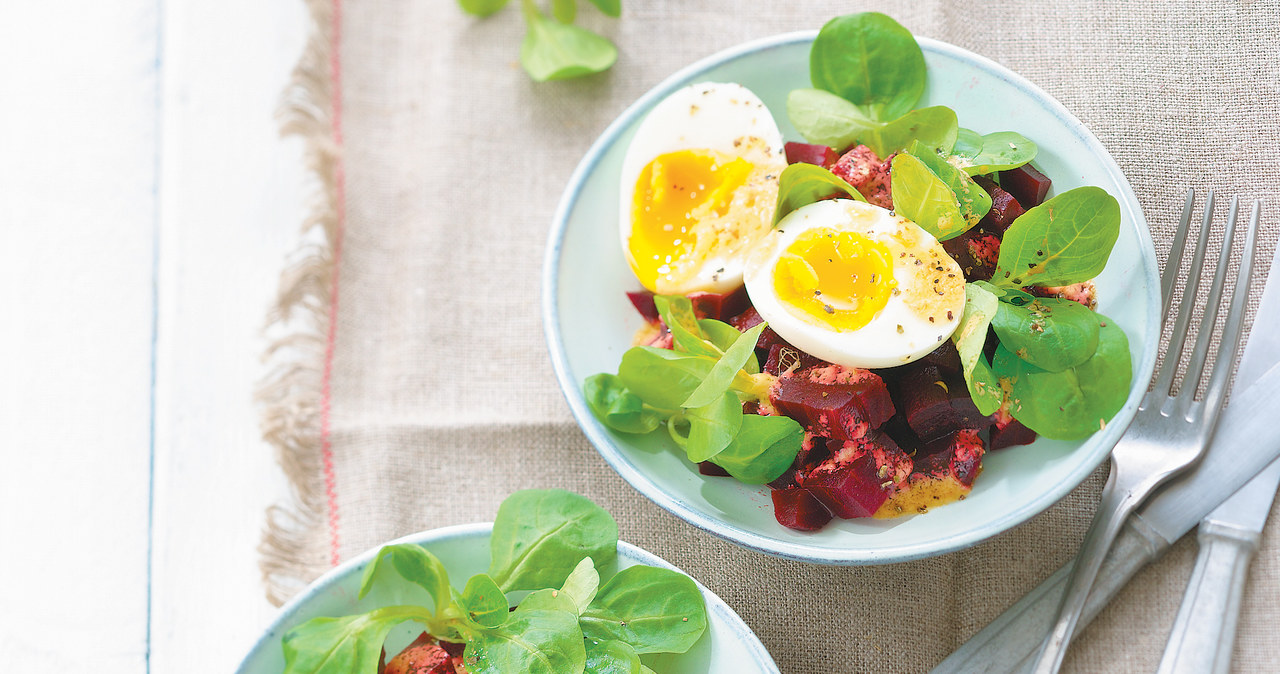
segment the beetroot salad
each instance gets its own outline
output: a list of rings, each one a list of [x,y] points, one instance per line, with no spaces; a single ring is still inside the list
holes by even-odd
[[[786,112],[804,141],[785,142],[764,103],[740,85],[708,82],[691,84],[658,104],[638,128],[623,162],[619,211],[622,248],[641,287],[627,296],[646,322],[614,374],[597,374],[584,381],[585,398],[596,417],[616,433],[663,433],[702,473],[770,487],[778,523],[794,530],[817,531],[834,518],[891,517],[919,512],[966,497],[981,472],[985,452],[1029,443],[1039,436],[1076,441],[1102,429],[1128,397],[1131,374],[1127,337],[1115,323],[1097,311],[1093,280],[1105,266],[1121,227],[1117,200],[1095,186],[1049,195],[1052,181],[1031,165],[1040,148],[1030,139],[1011,131],[977,132],[960,126],[954,111],[943,106],[917,107],[928,78],[921,50],[912,35],[883,13],[840,16],[825,25],[811,47],[810,73],[814,88],[792,90]]]

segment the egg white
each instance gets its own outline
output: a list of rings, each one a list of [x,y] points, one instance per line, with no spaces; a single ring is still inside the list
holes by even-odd
[[[800,349],[824,360],[851,367],[878,368],[898,366],[929,354],[957,329],[964,309],[963,275],[957,263],[947,255],[935,238],[910,221],[879,207],[853,200],[843,199],[811,203],[787,215],[749,259],[745,274],[746,290],[757,311],[781,337]],[[839,330],[796,315],[774,290],[774,270],[782,253],[804,232],[823,227],[856,232],[887,247],[892,254],[892,271],[899,292],[890,293],[886,306],[864,326],[856,330]]]
[[[632,210],[638,178],[645,167],[660,155],[683,150],[708,150],[746,159],[759,167],[763,164],[771,185],[768,211],[750,215],[770,222],[776,191],[776,179],[786,165],[783,140],[773,116],[757,95],[739,84],[702,82],[679,89],[657,104],[639,126],[630,143],[621,168],[619,224],[624,253],[634,270],[635,264],[629,244],[632,228]],[[729,250],[722,246],[710,251],[691,278],[656,288],[661,293],[686,294],[693,291],[728,292],[742,285],[743,261],[753,242],[745,241]]]

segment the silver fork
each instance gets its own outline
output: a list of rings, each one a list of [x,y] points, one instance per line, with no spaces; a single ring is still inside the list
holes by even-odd
[[[1203,399],[1194,399],[1204,370],[1227,274],[1238,210],[1238,200],[1233,198],[1216,271],[1187,370],[1176,396],[1171,388],[1183,352],[1191,338],[1187,335],[1211,229],[1214,198],[1211,190],[1207,197],[1201,230],[1167,351],[1152,388],[1143,399],[1131,423],[1111,454],[1111,471],[1101,497],[1098,510],[1078,554],[1056,621],[1041,649],[1033,671],[1037,674],[1057,672],[1101,563],[1127,517],[1160,485],[1197,462],[1214,431],[1238,348],[1251,271],[1257,219],[1250,226],[1213,369]],[[1192,214],[1194,191],[1188,192],[1178,230],[1161,278],[1165,317],[1168,316]]]

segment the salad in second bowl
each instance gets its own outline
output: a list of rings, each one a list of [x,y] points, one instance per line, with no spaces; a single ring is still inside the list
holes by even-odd
[[[618,543],[617,524],[609,513],[582,496],[562,490],[524,490],[510,495],[500,507],[490,534],[455,537],[424,536],[424,545],[403,541],[386,545],[366,561],[348,565],[343,576],[329,579],[341,586],[322,583],[311,604],[286,609],[280,635],[274,632],[251,653],[240,672],[282,671],[275,660],[282,656],[284,674],[504,674],[509,672],[568,673],[662,672],[777,671],[761,645],[728,607],[688,576],[633,547]],[[487,571],[471,575],[463,585],[457,571],[474,565],[487,557]],[[487,542],[487,554],[477,554],[476,543]]]
[[[1102,429],[1128,399],[1132,372],[1127,337],[1117,324],[1096,311],[1094,279],[1103,270],[1121,228],[1118,201],[1098,187],[1079,187],[1046,199],[1051,182],[1031,165],[1039,148],[1015,130],[980,135],[961,126],[954,111],[942,105],[916,109],[927,82],[925,59],[913,36],[885,14],[867,13],[840,17],[825,24],[810,48],[810,77],[815,87],[791,91],[786,112],[805,142],[784,142],[770,111],[750,90],[733,83],[701,82],[676,91],[654,108],[636,131],[621,167],[620,235],[628,263],[643,289],[628,294],[647,322],[613,374],[595,374],[584,382],[584,398],[599,421],[622,434],[664,433],[702,472],[770,486],[776,520],[792,530],[818,530],[833,518],[896,517],[964,498],[978,477],[987,451],[1047,438],[1075,440]]]

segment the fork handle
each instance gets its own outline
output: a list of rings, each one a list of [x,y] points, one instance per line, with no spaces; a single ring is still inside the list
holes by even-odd
[[[1229,671],[1236,628],[1249,565],[1260,538],[1259,534],[1227,525],[1206,521],[1200,526],[1197,538],[1200,546],[1197,560],[1158,670],[1158,674],[1224,674]]]
[[[1033,668],[1034,674],[1054,674],[1059,670],[1076,626],[1103,561],[1125,521],[1154,486],[1143,482],[1132,488],[1119,465],[1114,462],[1101,496],[1097,512],[1078,553],[1056,621],[1044,643]]]

